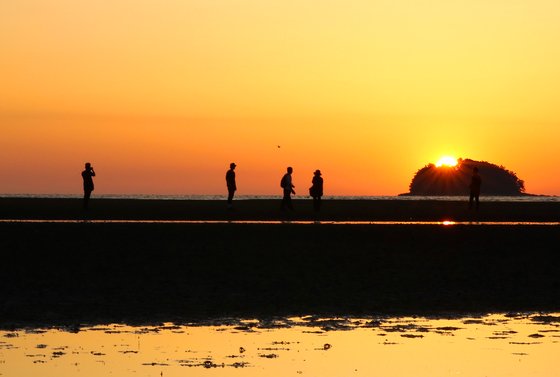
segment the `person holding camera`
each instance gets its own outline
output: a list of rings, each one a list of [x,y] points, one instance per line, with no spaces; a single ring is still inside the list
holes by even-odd
[[[83,205],[84,209],[88,209],[89,201],[91,193],[94,189],[93,177],[96,175],[94,169],[88,161],[85,165],[85,170],[81,173],[83,180],[83,186],[84,192]]]

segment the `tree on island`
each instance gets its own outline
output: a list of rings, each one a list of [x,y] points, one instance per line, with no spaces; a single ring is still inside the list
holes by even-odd
[[[473,168],[477,167],[482,178],[481,195],[512,196],[521,195],[525,195],[524,181],[518,178],[516,174],[502,166],[497,165],[484,161],[476,161],[469,159],[459,159],[456,166],[449,166],[443,165],[439,167],[433,164],[429,164],[417,171],[410,184],[409,193],[403,195],[442,196],[455,196],[468,195]]]

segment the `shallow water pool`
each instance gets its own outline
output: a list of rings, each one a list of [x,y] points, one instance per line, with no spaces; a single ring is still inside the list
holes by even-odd
[[[56,329],[31,329],[0,332],[0,376],[237,376],[514,376],[559,376],[557,358],[560,351],[560,313],[538,314],[534,313],[512,315],[499,314],[462,318],[394,318],[382,317],[360,318],[281,318],[266,320],[248,320],[228,319],[200,324],[170,324],[137,327],[118,325]]]

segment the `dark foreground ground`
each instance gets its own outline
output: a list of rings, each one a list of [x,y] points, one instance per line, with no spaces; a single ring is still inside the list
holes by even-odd
[[[280,212],[280,200],[235,200],[233,210],[228,210],[225,201],[211,200],[145,200],[123,199],[92,199],[89,211],[83,211],[81,199],[4,198],[0,198],[0,219],[87,219],[140,220],[272,220],[287,219],[291,220],[358,221],[440,221],[444,220],[463,221],[517,221],[560,222],[560,202],[485,202],[483,197],[479,211],[469,211],[466,199],[459,198],[454,201],[428,200],[325,200],[320,214],[313,212],[311,199],[294,199],[294,212]]]
[[[0,327],[11,327],[119,322],[134,324],[168,321],[187,321],[229,317],[262,317],[312,314],[323,315],[393,315],[408,314],[441,315],[461,313],[507,311],[560,311],[560,228],[556,226],[481,226],[375,225],[142,224],[58,223],[35,224],[21,223],[0,223],[0,250],[2,265],[0,276]]]

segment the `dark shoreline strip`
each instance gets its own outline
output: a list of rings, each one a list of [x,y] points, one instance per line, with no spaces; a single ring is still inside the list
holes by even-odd
[[[404,225],[417,226],[428,225],[451,226],[559,226],[560,222],[544,222],[494,221],[459,222],[451,221],[333,221],[329,220],[325,221],[298,220],[294,221],[268,220],[101,220],[49,219],[0,219],[0,223],[18,223],[41,224],[112,224],[243,224],[266,225],[284,225],[288,224],[293,225]]]
[[[81,199],[0,198],[0,219],[19,219],[132,220],[225,220],[240,221],[244,220],[339,221],[451,221],[461,222],[478,221],[503,222],[560,222],[560,202],[486,202],[482,201],[480,211],[469,211],[467,201],[410,200],[325,200],[320,213],[313,212],[312,200],[298,199],[294,200],[295,211],[280,211],[280,200],[246,200],[234,201],[234,210],[228,210],[225,201],[213,200],[171,200],[91,199],[89,211],[83,211]]]

